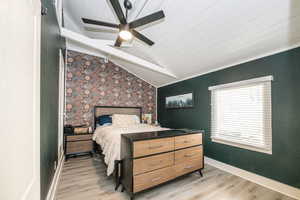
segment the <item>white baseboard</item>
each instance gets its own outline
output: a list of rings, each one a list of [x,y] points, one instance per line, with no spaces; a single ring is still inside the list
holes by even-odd
[[[62,153],[60,159],[58,161],[57,168],[54,175],[52,182],[47,195],[46,200],[54,200],[56,191],[58,184],[61,173],[64,163],[64,153]]]
[[[205,163],[217,168],[235,175],[255,183],[263,186],[272,190],[276,191],[293,198],[298,199],[300,200],[300,189],[293,187],[288,185],[256,174],[236,167],[221,162],[208,157],[205,157]]]

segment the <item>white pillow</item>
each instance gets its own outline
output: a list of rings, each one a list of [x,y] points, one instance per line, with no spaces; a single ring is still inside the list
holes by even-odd
[[[140,123],[140,120],[138,116],[134,115],[115,114],[113,114],[112,117],[112,124],[115,125],[127,126],[128,125],[134,125]]]

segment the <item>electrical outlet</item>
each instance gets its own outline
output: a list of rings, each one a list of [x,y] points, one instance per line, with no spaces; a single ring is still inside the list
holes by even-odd
[[[54,172],[56,170],[57,166],[57,162],[55,160],[54,162]]]

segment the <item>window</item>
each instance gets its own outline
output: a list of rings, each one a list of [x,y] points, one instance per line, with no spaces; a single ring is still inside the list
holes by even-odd
[[[272,75],[271,76],[263,77],[244,81],[209,87],[211,94],[211,135],[212,141],[247,149],[267,153],[272,154],[272,122],[271,99],[271,82],[273,79]]]

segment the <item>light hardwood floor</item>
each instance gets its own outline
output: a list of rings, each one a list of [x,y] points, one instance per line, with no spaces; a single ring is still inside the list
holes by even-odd
[[[142,193],[136,196],[135,200],[291,200],[293,199],[266,188],[241,178],[220,170],[206,164],[203,173],[204,177],[202,179],[198,173],[185,176],[166,184]],[[112,177],[107,177],[105,167],[100,158],[80,157],[78,158],[72,158],[65,162],[56,195],[56,200],[128,200],[129,196],[124,192],[114,191],[114,183]]]

